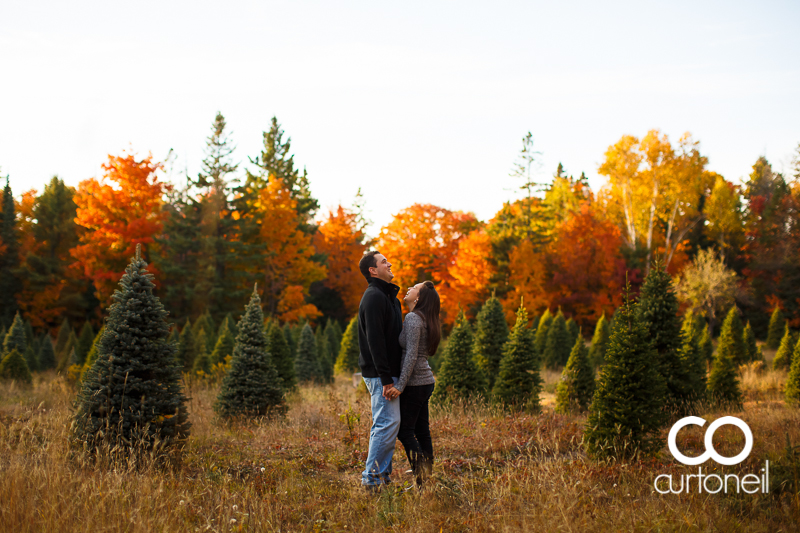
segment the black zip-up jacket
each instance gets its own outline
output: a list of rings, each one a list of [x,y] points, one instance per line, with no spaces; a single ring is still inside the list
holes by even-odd
[[[363,377],[380,378],[383,385],[393,384],[392,376],[399,377],[401,373],[401,364],[402,354],[399,342],[399,336],[402,329],[402,311],[397,295],[400,287],[372,276],[368,281],[369,285],[363,295],[359,306],[358,319],[359,341],[359,364]]]

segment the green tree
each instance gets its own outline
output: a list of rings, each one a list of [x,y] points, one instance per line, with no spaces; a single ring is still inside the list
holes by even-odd
[[[232,313],[227,313],[220,325],[217,335],[219,337],[222,333],[223,328],[227,328],[233,336],[235,340],[235,338],[238,333],[235,320]],[[265,327],[265,331],[269,331],[267,330],[270,329]],[[269,322],[269,319],[266,320]]]
[[[235,345],[235,338],[231,331],[227,328],[227,323],[223,321],[216,344],[210,358],[211,365],[214,365],[226,362],[225,358],[228,356],[232,356]]]
[[[774,350],[778,348],[787,328],[786,320],[779,306],[776,306],[772,314],[769,322],[767,338],[765,344],[768,348]]]
[[[193,328],[189,319],[187,319],[183,329],[180,334],[178,348],[178,354],[177,359],[182,365],[184,371],[188,371],[192,369],[197,355],[196,344],[196,340],[193,332]]]
[[[19,231],[17,227],[14,199],[7,176],[3,193],[2,206],[0,213],[0,241],[3,246],[0,250],[0,324],[10,326],[18,310],[17,296],[22,291],[22,285],[20,267],[19,240]]]
[[[589,351],[589,359],[591,363],[595,368],[604,364],[605,360],[605,353],[609,337],[609,322],[603,313],[597,322]]]
[[[273,322],[270,327],[267,337],[268,343],[268,352],[271,356],[274,365],[282,382],[283,390],[288,391],[294,389],[297,383],[294,367],[294,360],[285,339],[283,332],[277,323]]]
[[[18,350],[14,348],[4,356],[0,362],[0,378],[6,380],[11,380],[16,381],[24,385],[30,385],[32,382],[32,377],[27,365],[23,357]]]
[[[286,323],[283,328],[283,331],[288,347],[289,345],[290,353],[295,354],[297,353],[297,345],[296,338],[293,331],[292,324]]]
[[[324,330],[320,324],[315,333],[316,342],[321,375],[323,382],[327,383],[332,382],[334,362],[331,357],[330,353],[331,351]]]
[[[458,399],[474,398],[486,394],[486,380],[481,371],[475,363],[473,352],[473,336],[469,323],[464,315],[463,310],[460,309],[449,338],[442,362],[437,377],[437,383],[432,396],[432,401],[442,404]]]
[[[797,405],[800,401],[800,340],[795,347],[788,378],[785,388],[785,397],[787,403]]]
[[[216,336],[213,334],[217,331],[217,327],[208,310],[206,310],[195,322],[193,326],[193,331],[196,340],[199,335],[200,330],[204,330],[206,334],[206,352],[211,353],[216,343]]]
[[[744,342],[744,329],[741,320],[739,310],[734,306],[729,311],[723,324],[717,348],[717,352],[724,351],[725,355],[731,359],[736,366],[746,361],[746,357],[747,351]]]
[[[588,356],[588,351],[579,332],[566,366],[556,388],[556,411],[563,413],[582,412],[587,410],[591,402],[595,386],[594,372]]]
[[[54,347],[57,359],[60,359],[62,354],[64,351],[71,333],[73,333],[72,327],[66,317],[59,328],[56,339],[56,343]]]
[[[777,370],[780,369],[790,369],[792,358],[794,347],[798,340],[798,336],[796,332],[792,331],[787,324],[784,335],[773,360],[773,368]]]
[[[190,428],[185,397],[182,390],[180,366],[175,357],[175,346],[168,342],[169,327],[165,319],[167,314],[158,298],[154,294],[153,275],[146,270],[147,264],[141,257],[141,246],[137,245],[136,254],[128,265],[112,298],[114,302],[110,308],[105,330],[99,342],[97,359],[84,376],[78,398],[73,437],[76,442],[93,450],[100,445],[121,446],[126,457],[131,449],[148,450],[157,444],[167,449],[185,442]]]
[[[686,382],[684,386],[688,394],[687,401],[678,408],[687,413],[694,410],[694,405],[705,397],[706,387],[707,359],[700,346],[700,340],[707,329],[703,320],[697,320],[697,316],[687,312],[682,325],[682,335],[683,343],[679,350],[679,356],[686,371]]]
[[[539,320],[535,334],[535,349],[540,358],[543,356],[547,340],[548,331],[553,320],[553,315],[551,314],[549,309],[546,309]]]
[[[358,339],[358,319],[357,315],[352,318],[347,327],[342,338],[339,350],[339,354],[336,361],[335,368],[335,373],[348,373],[358,371],[359,348]]]
[[[55,352],[52,341],[49,334],[45,333],[38,356],[39,368],[42,371],[53,369],[57,366]]]
[[[37,354],[32,345],[28,345],[26,349],[24,356],[25,361],[28,368],[30,372],[35,372],[39,370],[39,367]]]
[[[713,361],[714,349],[708,327],[703,327],[700,337],[699,342],[699,346],[701,354],[708,364],[711,364]]]
[[[88,353],[80,374],[80,381],[83,382],[85,375],[91,368],[96,360],[97,360],[100,340],[105,332],[105,328],[103,325],[93,340],[93,343]]]
[[[295,373],[300,383],[312,381],[323,381],[322,371],[318,357],[318,352],[316,344],[316,339],[310,326],[307,322],[302,328],[295,359]]]
[[[539,372],[540,358],[535,349],[533,331],[528,328],[527,312],[521,304],[516,315],[516,322],[504,347],[503,356],[500,363],[499,372],[492,390],[492,400],[508,409],[515,410],[539,411],[540,407],[539,397],[542,387],[542,380]]]
[[[570,337],[566,327],[566,320],[560,308],[547,331],[547,338],[543,355],[544,362],[546,367],[555,369],[566,365],[571,350]]]
[[[500,300],[493,295],[485,302],[477,316],[473,349],[477,363],[487,380],[488,390],[492,389],[498,372],[503,353],[503,348],[508,339],[509,331]]]
[[[341,335],[334,325],[334,321],[329,318],[326,322],[324,330],[330,352],[331,361],[335,362],[338,359],[339,349],[341,345]]]
[[[12,350],[16,349],[21,355],[25,353],[27,346],[24,324],[18,312],[17,312],[14,317],[10,328],[3,341],[3,355],[10,353]]]
[[[755,336],[749,321],[748,320],[743,332],[743,342],[745,346],[745,361],[750,362],[755,361],[759,359],[759,351],[757,345]]]
[[[576,322],[571,318],[566,321],[566,327],[569,337],[571,346],[573,345],[580,335],[580,328]]]
[[[656,365],[651,364],[658,357],[650,341],[648,329],[641,319],[631,295],[630,283],[626,282],[623,302],[612,326],[606,354],[606,363],[601,369],[584,436],[589,454],[599,458],[622,458],[651,453],[661,447],[662,442],[659,431],[665,419],[663,407],[666,385]]]
[[[744,357],[745,349],[743,341],[743,330],[737,307],[732,307],[723,323],[716,352],[708,378],[708,393],[711,399],[721,405],[741,406],[742,399],[737,370],[737,365]]]
[[[76,363],[82,366],[84,364],[87,355],[91,348],[94,341],[95,333],[90,323],[86,320],[82,328],[76,344],[74,346],[76,358]]]
[[[201,328],[198,333],[195,339],[195,347],[196,355],[192,369],[194,373],[202,372],[209,375],[211,369],[212,363],[211,357],[207,349],[208,342],[207,341],[208,336],[207,336],[204,328]]]
[[[63,350],[59,356],[58,372],[63,372],[73,363],[75,346],[78,340],[74,330],[71,330],[68,338]]]
[[[216,412],[225,419],[244,417],[248,418],[252,417],[281,415],[286,411],[281,380],[267,350],[267,342],[263,329],[264,318],[261,308],[261,302],[255,286],[251,298],[237,326],[239,332],[237,336],[230,369],[225,375],[215,407]]]

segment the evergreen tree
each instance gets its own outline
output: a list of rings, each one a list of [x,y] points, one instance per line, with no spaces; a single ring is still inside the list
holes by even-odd
[[[575,341],[577,340],[580,335],[580,328],[576,322],[571,318],[566,321],[566,327],[568,334],[571,346],[574,346]]]
[[[30,372],[38,372],[39,368],[37,355],[32,345],[28,345],[26,349],[24,356],[25,361],[28,368]]]
[[[335,366],[335,373],[347,373],[356,372],[359,367],[358,362],[359,356],[358,331],[358,317],[357,315],[352,318],[347,327],[342,338],[338,355]]]
[[[286,323],[283,328],[283,332],[285,337],[286,342],[290,350],[290,353],[294,356],[297,352],[297,345],[293,331],[292,326],[288,323]]]
[[[795,347],[788,378],[785,388],[785,396],[787,404],[797,405],[800,401],[800,340]]]
[[[775,370],[782,369],[790,369],[794,347],[798,340],[797,334],[789,328],[787,323],[784,335],[773,360],[773,367]]]
[[[341,343],[341,336],[337,334],[336,328],[334,326],[334,321],[329,318],[326,323],[324,331],[330,352],[331,361],[335,362],[338,358],[339,350]]]
[[[84,378],[95,362],[97,360],[100,340],[105,332],[105,325],[99,331],[93,340],[92,345],[87,355],[80,374],[80,381],[83,382]],[[175,344],[171,341],[168,341],[175,346],[177,348],[177,344]]]
[[[193,332],[196,340],[199,335],[200,330],[204,330],[206,334],[205,336],[206,343],[205,348],[208,354],[212,352],[217,339],[214,334],[217,330],[217,326],[207,309],[196,321],[193,326]]]
[[[232,313],[227,313],[220,326],[218,332],[217,336],[219,337],[222,333],[223,328],[227,327],[230,333],[233,335],[234,339],[238,333],[235,320]],[[268,331],[269,328],[265,327],[265,331]],[[267,318],[267,323],[269,320]]]
[[[65,318],[59,328],[56,339],[56,343],[54,347],[57,360],[58,358],[59,360],[64,351],[69,338],[72,332],[72,328],[67,318]]]
[[[569,332],[567,331],[565,318],[559,307],[558,312],[554,318],[547,332],[547,338],[543,355],[544,362],[546,367],[555,369],[566,365],[571,349]]]
[[[650,341],[648,329],[641,319],[631,296],[630,282],[626,282],[623,304],[618,310],[612,326],[606,353],[606,364],[602,367],[589,413],[584,439],[590,455],[602,458],[611,457],[622,458],[651,453],[662,446],[659,431],[665,419],[663,409],[666,386],[657,366],[652,364],[657,356]]]
[[[271,356],[274,365],[282,382],[283,390],[288,391],[294,389],[297,383],[294,367],[294,360],[292,356],[282,330],[277,323],[272,322],[267,336],[268,348],[268,352]]]
[[[486,380],[481,371],[475,363],[473,353],[473,337],[470,325],[464,315],[463,310],[460,310],[451,333],[437,377],[437,382],[431,400],[438,403],[444,403],[459,399],[473,398],[479,395],[486,396]]]
[[[701,332],[699,342],[699,346],[701,354],[707,364],[711,364],[713,361],[714,349],[708,327],[704,326]]]
[[[546,309],[540,319],[535,334],[535,349],[541,360],[544,353],[549,329],[551,324],[553,321],[553,317],[549,309]]]
[[[267,341],[263,331],[264,318],[261,308],[261,302],[255,286],[251,298],[237,326],[238,331],[230,370],[225,375],[215,408],[218,414],[224,418],[252,417],[281,415],[286,411],[281,380],[267,350]]]
[[[503,353],[503,348],[508,339],[509,332],[503,309],[499,299],[493,295],[485,302],[477,316],[473,349],[478,366],[487,380],[488,390],[492,388],[498,372]]]
[[[167,314],[160,301],[153,293],[153,276],[146,271],[147,264],[141,257],[141,246],[137,244],[137,250],[120,281],[120,287],[114,294],[104,332],[99,342],[97,359],[84,376],[78,399],[74,430],[74,440],[93,450],[99,445],[121,445],[127,454],[132,447],[147,450],[157,443],[168,449],[185,441],[190,427],[186,405],[186,398],[182,392],[180,366],[175,357],[175,347],[166,341],[170,330],[165,319]]]
[[[28,320],[24,320],[24,328],[26,340],[26,346],[32,348],[35,340],[35,336],[33,330],[32,323]]]
[[[73,355],[75,346],[78,340],[74,330],[71,330],[63,351],[59,356],[58,372],[64,372],[72,363]]]
[[[591,363],[595,368],[604,364],[605,360],[605,353],[607,346],[609,335],[609,323],[604,314],[602,314],[596,325],[590,349],[589,350],[589,359]]]
[[[757,345],[755,336],[749,321],[748,320],[743,332],[743,342],[745,346],[745,360],[748,362],[752,362],[759,359],[759,351]]]
[[[16,349],[21,355],[25,353],[27,346],[24,324],[18,312],[15,314],[10,328],[3,341],[3,355],[10,353],[12,350]]]
[[[54,347],[49,334],[45,333],[38,356],[39,368],[42,371],[56,368],[57,364]]]
[[[188,371],[193,368],[195,360],[197,356],[196,345],[196,340],[194,336],[193,329],[189,319],[187,319],[179,338],[178,353],[177,360],[182,363],[183,371]]]
[[[527,312],[521,304],[516,315],[516,322],[504,347],[503,356],[501,360],[498,375],[492,390],[492,401],[508,409],[519,410],[538,411],[540,407],[539,397],[542,387],[542,380],[539,372],[540,358],[535,348],[533,331],[527,327],[528,323]]]
[[[743,363],[746,359],[746,347],[744,343],[744,332],[739,311],[734,305],[726,317],[721,330],[717,348],[717,352],[724,351],[725,355],[730,358],[735,366]]]
[[[708,378],[708,395],[718,404],[726,405],[741,406],[742,398],[737,372],[737,365],[744,357],[743,330],[737,307],[734,306],[729,312],[722,326],[717,349]]]
[[[769,322],[767,338],[765,344],[768,348],[774,350],[778,348],[788,326],[786,325],[786,321],[780,307],[776,306],[772,314]]]
[[[94,341],[95,333],[90,323],[86,321],[83,326],[74,348],[76,357],[76,364],[83,365]]]
[[[328,383],[332,380],[334,363],[331,358],[327,338],[321,325],[319,325],[315,333],[315,337],[322,381]]]
[[[196,355],[192,369],[194,373],[202,372],[209,375],[212,363],[211,357],[207,350],[207,336],[204,328],[201,328],[195,340],[195,351]]]
[[[13,348],[10,352],[7,352],[0,362],[0,379],[16,381],[29,386],[32,382],[32,377],[27,365],[23,357],[17,349]]]
[[[7,177],[3,193],[2,206],[0,213],[0,242],[4,245],[0,251],[0,324],[10,326],[18,310],[17,295],[22,291],[22,285],[20,267],[19,240],[19,231],[17,227],[15,207],[12,191]]]
[[[225,364],[225,358],[228,356],[232,356],[235,345],[235,338],[231,331],[227,328],[227,322],[223,322],[219,334],[216,344],[210,358],[211,365],[215,365],[221,363]]]
[[[295,373],[299,382],[303,383],[311,381],[323,381],[322,369],[318,357],[318,353],[316,343],[316,339],[310,326],[307,322],[301,331],[300,341],[298,345],[295,360]]]
[[[591,402],[595,386],[594,371],[589,361],[587,349],[579,332],[578,337],[575,342],[568,361],[556,388],[556,411],[563,413],[578,412],[586,411]]]
[[[176,352],[179,348],[180,342],[180,335],[178,325],[171,328],[169,337],[168,338],[168,342],[173,343],[176,347]],[[94,340],[93,345],[94,347]]]
[[[701,320],[699,321],[691,313],[687,313],[682,324],[682,335],[683,343],[679,351],[679,355],[683,366],[687,372],[685,387],[688,393],[687,401],[680,407],[687,413],[693,411],[692,404],[697,401],[701,400],[705,397],[706,387],[707,359],[700,346],[700,340],[702,336],[702,331],[706,329],[705,322]]]

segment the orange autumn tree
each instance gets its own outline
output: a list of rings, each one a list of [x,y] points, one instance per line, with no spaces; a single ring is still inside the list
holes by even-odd
[[[492,252],[491,238],[483,228],[472,232],[459,241],[457,254],[454,262],[448,269],[451,279],[440,291],[448,316],[456,316],[458,307],[462,307],[469,318],[474,318],[482,305],[492,295],[488,285],[497,270],[491,262]]]
[[[263,304],[266,314],[276,316],[279,312],[283,321],[314,318],[318,312],[315,306],[306,303],[305,298],[312,283],[324,279],[326,275],[326,267],[312,260],[315,251],[311,241],[311,237],[299,229],[296,202],[291,196],[291,192],[280,178],[272,178],[260,193],[258,201],[251,214],[259,226],[258,244],[261,248],[263,259],[258,266],[258,275],[264,282]]]
[[[548,277],[546,259],[544,254],[535,250],[534,246],[527,238],[513,248],[509,255],[509,269],[508,284],[512,288],[506,295],[502,302],[507,322],[512,326],[516,318],[516,313],[522,303],[529,312],[529,322],[538,314],[542,313],[550,304],[549,294],[547,293]]]
[[[395,275],[394,282],[401,287],[401,294],[405,294],[405,288],[424,280],[431,280],[446,287],[453,279],[449,269],[454,264],[458,249],[459,241],[479,225],[474,214],[450,210],[430,204],[415,204],[397,213],[388,225],[382,228],[377,249],[393,264],[392,270]],[[448,310],[449,301],[445,302],[445,295],[442,295],[442,320],[447,323],[452,322],[455,318],[455,314]]]
[[[92,178],[80,183],[74,198],[77,207],[75,222],[86,230],[80,237],[80,244],[70,251],[76,261],[75,265],[87,279],[92,280],[99,300],[106,304],[120,279],[130,258],[135,254],[136,244],[141,244],[144,257],[148,255],[148,247],[162,228],[166,214],[162,209],[164,195],[171,189],[171,185],[158,180],[157,173],[163,165],[153,161],[152,154],[140,160],[131,152],[122,156],[109,156],[108,162],[103,165],[104,175],[100,180]],[[153,270],[150,260],[148,269]]]
[[[361,297],[366,287],[366,282],[358,268],[358,263],[364,252],[364,243],[365,235],[358,221],[358,214],[339,205],[335,211],[329,211],[327,218],[319,227],[313,238],[314,245],[318,253],[326,254],[327,260],[328,274],[324,282],[324,286],[335,291],[342,300],[345,316],[349,317],[357,312]]]
[[[600,217],[590,202],[581,204],[580,210],[557,227],[553,240],[547,250],[552,277],[547,287],[551,307],[561,306],[564,313],[586,328],[598,320],[603,313],[610,317],[621,302],[621,291],[625,277],[625,263],[620,252],[621,241],[620,230],[610,221]]]

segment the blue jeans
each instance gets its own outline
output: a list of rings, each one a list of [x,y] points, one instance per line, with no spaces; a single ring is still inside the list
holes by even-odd
[[[365,470],[362,474],[362,485],[377,485],[390,482],[390,476],[392,469],[392,458],[394,453],[396,440],[400,425],[400,398],[388,402],[383,396],[383,387],[380,378],[372,378],[364,377],[365,384],[371,396],[372,422],[369,444],[368,456],[366,461]],[[396,382],[398,378],[392,378]]]

